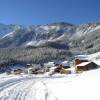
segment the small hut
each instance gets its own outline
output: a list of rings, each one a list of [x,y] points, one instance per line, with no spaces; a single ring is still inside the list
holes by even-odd
[[[54,67],[55,66],[55,62],[47,62],[49,63],[44,63],[44,67],[49,68]]]
[[[97,64],[96,64],[93,62],[83,62],[83,63],[76,65],[76,71],[85,71],[93,69],[98,68]]]
[[[17,74],[15,75],[20,74],[24,72],[22,69],[16,69],[12,71],[15,73],[13,74]]]
[[[67,69],[70,68],[70,64],[69,61],[63,61],[61,64],[63,68]]]
[[[71,74],[71,70],[68,70],[62,67],[64,66],[60,65],[58,67],[54,69],[54,73],[67,74]]]
[[[11,73],[14,74],[19,74],[24,73],[25,69],[26,69],[25,65],[21,64],[17,64],[9,67],[11,67]]]

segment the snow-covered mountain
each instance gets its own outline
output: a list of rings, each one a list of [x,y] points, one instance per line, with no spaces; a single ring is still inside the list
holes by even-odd
[[[63,22],[58,22],[60,23],[55,23],[44,25],[33,25],[29,26],[15,25],[8,25],[0,24],[0,48],[17,47],[35,46],[51,46],[55,47],[55,46],[59,47],[60,46],[66,48],[71,48],[71,50],[75,50],[73,48],[79,49],[82,50],[91,49],[95,50],[93,48],[99,49],[100,47],[100,22],[91,23],[79,25],[75,25]]]
[[[14,46],[12,47],[21,46],[29,46],[29,45],[33,46],[37,46],[45,43],[49,41],[50,42],[57,40],[61,37],[66,33],[70,35],[74,33],[76,28],[76,26],[74,26],[74,25],[62,22],[63,23],[55,23],[47,25],[40,25],[34,26],[36,25],[25,27],[24,28],[19,25],[15,26],[17,25],[15,25],[12,30],[5,31],[6,30],[5,29],[3,30],[2,28],[2,30],[6,32],[2,33],[2,31],[0,31],[1,36],[0,39],[0,47],[10,47]],[[15,28],[16,27],[18,28]]]

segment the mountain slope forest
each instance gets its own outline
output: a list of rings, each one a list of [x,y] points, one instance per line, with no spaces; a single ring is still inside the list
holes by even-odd
[[[17,25],[10,25],[0,24],[0,64],[5,63],[14,62],[14,63],[18,62],[23,63],[43,63],[48,61],[59,60],[64,60],[64,59],[68,60],[72,60],[75,55],[80,54],[89,54],[94,53],[100,51],[100,22],[90,23],[79,25],[75,25],[68,23],[62,22],[58,22],[60,23],[53,23],[45,25],[33,25],[29,26]]]

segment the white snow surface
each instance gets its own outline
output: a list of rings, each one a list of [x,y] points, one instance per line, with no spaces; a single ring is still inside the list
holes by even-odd
[[[60,26],[50,25],[52,26],[44,25],[39,27],[47,31],[55,29],[58,30],[60,29]]]
[[[78,66],[84,66],[92,62],[84,62],[77,65]]]
[[[95,69],[97,70],[88,71],[81,74],[77,74],[65,75],[56,74],[50,77],[51,76],[39,75],[12,75],[0,74],[0,100],[100,100],[100,69]]]
[[[57,38],[52,39],[54,38],[52,38],[47,41],[49,41],[53,42],[58,41],[64,38],[65,36],[65,34],[62,35]]]
[[[25,45],[26,46],[35,46],[33,45],[38,46],[44,44],[47,42],[53,42],[61,40],[64,36],[65,37],[64,33],[63,35],[59,36],[61,37],[55,38],[51,37],[48,39],[36,41],[32,40],[27,42]]]
[[[63,61],[61,64],[64,66],[70,66],[68,61]]]
[[[0,39],[2,39],[6,37],[13,37],[13,35],[15,31],[14,31],[12,32],[11,32],[5,35]]]
[[[84,26],[83,29],[79,28],[76,30],[76,32],[75,36],[80,37],[80,36],[85,35],[88,33],[95,32],[93,31],[100,30],[100,25],[94,26],[96,25],[86,26],[88,25],[85,26],[83,25]],[[82,25],[80,26],[82,27]]]
[[[38,41],[30,41],[24,45],[29,46],[35,46],[33,45],[38,46],[42,44],[46,43],[47,40],[42,40]]]

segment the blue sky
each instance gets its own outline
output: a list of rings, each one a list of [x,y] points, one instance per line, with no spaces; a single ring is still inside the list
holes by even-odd
[[[75,24],[79,24],[91,22],[98,21],[100,21],[100,0],[0,0],[0,21],[1,23],[10,24],[21,24],[25,25],[38,24],[45,24],[55,22],[59,22],[63,21]]]

